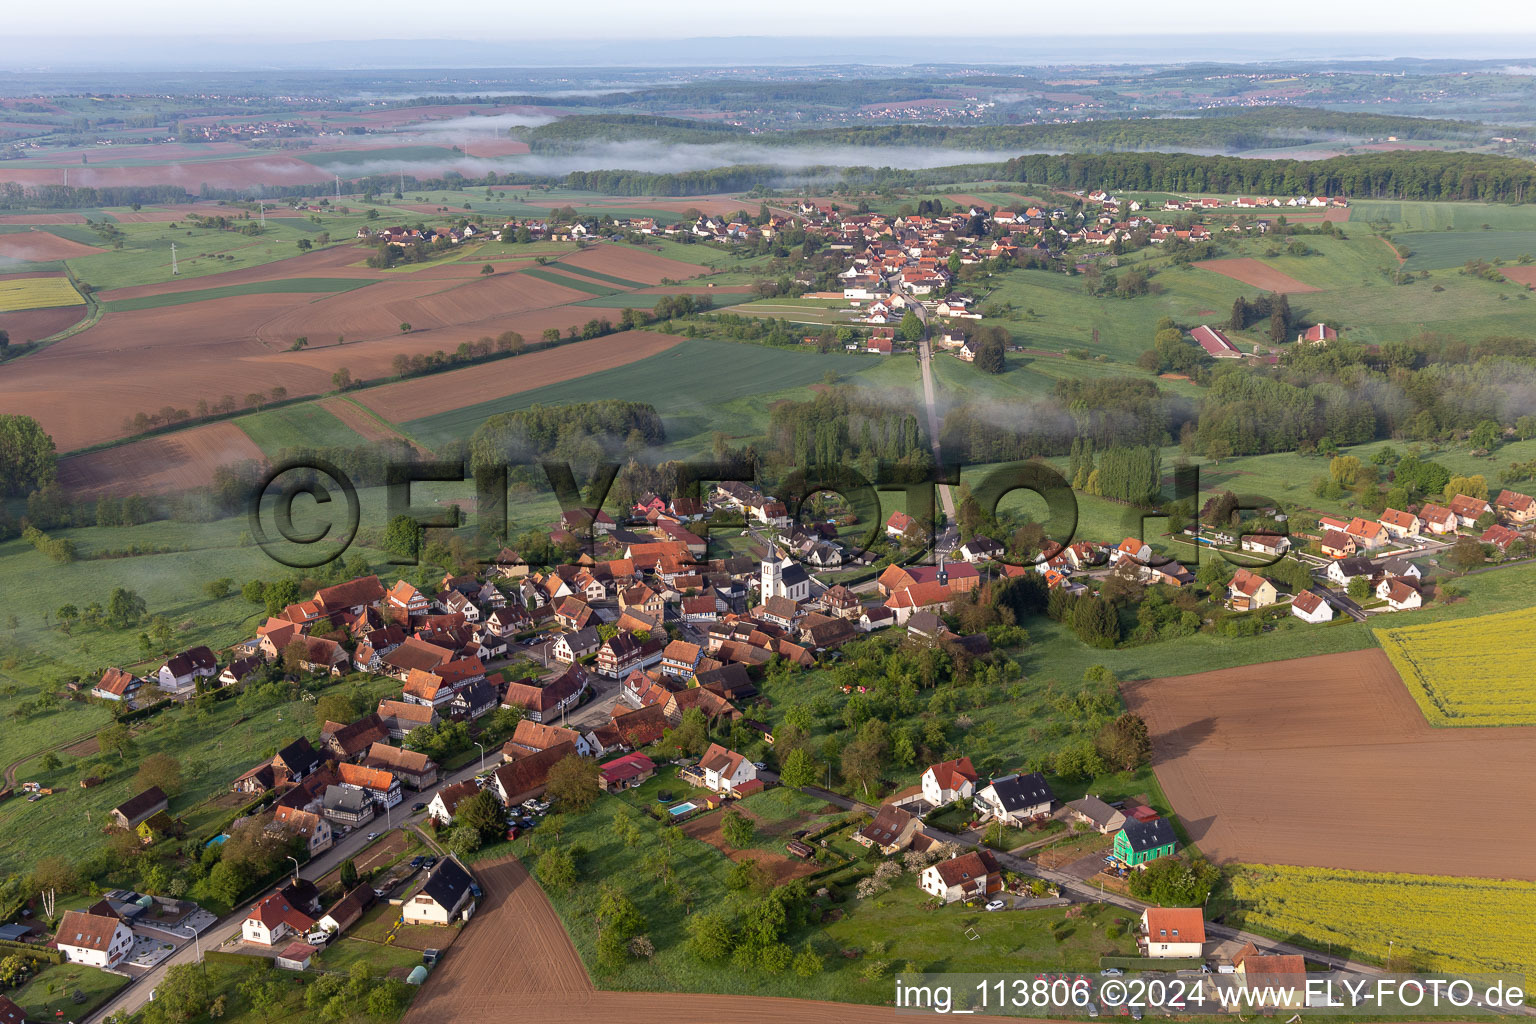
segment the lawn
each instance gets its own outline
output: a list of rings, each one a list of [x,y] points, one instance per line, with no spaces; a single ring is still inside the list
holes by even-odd
[[[368,279],[315,277],[285,279],[197,289],[108,301],[102,304],[109,312],[121,312],[170,306],[251,294],[295,293],[333,294],[358,288],[374,283]]]
[[[237,418],[234,422],[271,458],[285,449],[304,447],[309,448],[328,446],[365,447],[369,442],[320,405],[312,403],[299,403],[263,411]]]
[[[78,964],[48,965],[18,990],[6,994],[24,1010],[30,1021],[52,1021],[56,1019],[82,1019],[129,982],[126,977]],[[73,997],[78,990],[85,998],[77,1002]],[[61,1009],[64,1016],[55,1017]]]
[[[369,963],[378,976],[395,972],[397,976],[402,977],[413,967],[422,963],[420,949],[368,941],[359,938],[344,936],[329,944],[316,958],[315,966],[327,971],[346,972],[352,964],[360,961]]]

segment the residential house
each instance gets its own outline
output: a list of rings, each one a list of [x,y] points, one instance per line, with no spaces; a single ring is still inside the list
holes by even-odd
[[[388,730],[377,713],[373,712],[364,716],[357,721],[346,725],[328,721],[323,724],[320,737],[321,747],[327,755],[339,761],[353,760],[363,755],[373,743],[383,739],[389,735]]]
[[[853,835],[854,841],[861,846],[877,848],[882,854],[889,855],[908,848],[922,821],[915,815],[894,804],[886,804],[881,806],[871,822]]]
[[[1349,523],[1345,532],[1355,539],[1358,550],[1370,551],[1385,546],[1390,539],[1390,535],[1382,523],[1355,516]]]
[[[301,627],[287,619],[271,618],[257,629],[257,642],[259,650],[268,661],[275,661],[282,658],[285,650],[295,637],[302,635]]]
[[[0,1024],[27,1024],[25,1011],[15,1003],[8,998],[0,995]]]
[[[1156,558],[1155,553],[1151,547],[1139,538],[1131,537],[1126,537],[1114,548],[1109,552],[1108,561],[1110,565],[1118,565],[1126,559],[1140,566],[1150,565]]]
[[[322,815],[335,824],[355,828],[372,820],[375,814],[375,803],[367,791],[354,787],[341,785],[328,786],[322,798]]]
[[[440,708],[449,703],[455,691],[453,687],[445,683],[443,677],[433,672],[412,668],[409,672],[402,688],[402,698],[404,702],[436,708]]]
[[[1269,556],[1275,558],[1281,557],[1291,546],[1289,537],[1283,535],[1263,533],[1243,534],[1240,540],[1240,547],[1242,551]]]
[[[1389,608],[1394,611],[1411,610],[1421,607],[1423,602],[1421,593],[1409,580],[1397,577],[1385,577],[1376,585],[1375,592],[1377,597],[1386,601]]]
[[[560,626],[567,630],[580,630],[588,626],[593,622],[594,616],[592,609],[586,602],[577,596],[572,595],[560,599],[555,607],[555,617]]]
[[[703,785],[716,793],[728,793],[740,786],[757,778],[757,770],[752,762],[743,755],[712,743],[701,758],[696,768]]]
[[[367,575],[339,584],[317,590],[313,599],[323,615],[328,616],[339,613],[360,614],[370,608],[380,608],[385,598],[385,591],[377,575]]]
[[[388,770],[350,763],[343,763],[336,768],[341,784],[362,790],[379,806],[387,808],[396,806],[404,799],[400,782]]]
[[[441,788],[428,803],[427,816],[436,821],[442,826],[450,825],[459,804],[464,800],[474,796],[480,792],[480,787],[472,778],[463,781],[450,784]]]
[[[280,749],[271,762],[279,781],[299,782],[320,768],[322,760],[319,754],[305,737],[300,737]]]
[[[338,900],[317,922],[317,927],[333,936],[343,932],[362,917],[364,913],[374,905],[376,899],[372,887],[367,884],[360,884]]]
[[[581,756],[591,756],[590,745],[578,731],[560,726],[533,722],[525,719],[518,722],[513,737],[502,747],[502,755],[505,761],[514,761],[533,753],[543,751],[562,744],[571,744]]]
[[[438,776],[438,765],[423,753],[392,746],[382,742],[374,742],[361,763],[369,767],[386,770],[414,789],[423,790],[436,784]]]
[[[543,795],[547,782],[548,773],[555,764],[567,757],[576,755],[575,744],[562,743],[503,764],[494,769],[487,784],[505,807],[512,807],[526,800]]]
[[[234,686],[241,684],[262,665],[261,658],[253,656],[237,658],[231,661],[229,665],[222,670],[217,678],[222,687]]]
[[[115,667],[108,667],[98,682],[90,692],[91,696],[101,699],[115,701],[124,701],[130,699],[141,687],[142,681],[130,673]]]
[[[1002,544],[983,535],[976,535],[959,549],[959,554],[966,562],[975,563],[991,560],[1003,554],[1005,549]]]
[[[1270,581],[1244,568],[1238,568],[1228,585],[1228,605],[1237,610],[1247,610],[1266,607],[1275,603],[1278,597],[1277,590]]]
[[[305,646],[299,658],[300,671],[338,676],[342,675],[350,660],[346,650],[336,642],[326,638],[310,636],[297,636],[293,638]]]
[[[495,710],[500,704],[500,695],[498,687],[489,681],[483,679],[456,690],[448,705],[450,719],[462,721],[473,721]]]
[[[1297,336],[1297,344],[1324,345],[1337,338],[1337,330],[1319,322]]]
[[[1475,525],[1478,519],[1492,512],[1492,507],[1488,501],[1470,496],[1457,494],[1450,503],[1450,510],[1456,517],[1458,525],[1463,528],[1469,528]]]
[[[888,536],[899,541],[905,538],[909,530],[915,525],[916,521],[912,517],[901,511],[897,511],[892,513],[885,523],[885,531]]]
[[[1322,554],[1332,559],[1344,559],[1354,555],[1357,549],[1356,539],[1344,531],[1336,530],[1328,530],[1323,534],[1319,543]]]
[[[1074,819],[1088,824],[1102,834],[1109,834],[1117,831],[1125,825],[1126,817],[1122,811],[1109,805],[1096,796],[1088,795],[1078,800],[1069,802],[1067,806]]]
[[[598,650],[600,641],[596,626],[587,626],[571,632],[559,634],[553,640],[550,651],[554,658],[564,663],[569,664],[584,658]]]
[[[631,753],[601,765],[599,781],[601,788],[607,792],[615,792],[639,786],[655,774],[656,764],[646,755],[639,753]]]
[[[1202,908],[1175,908],[1153,907],[1143,911],[1139,940],[1144,949],[1143,955],[1150,958],[1202,958],[1205,939],[1205,928]]]
[[[1522,493],[1506,489],[1500,491],[1494,500],[1495,508],[1509,521],[1518,525],[1525,525],[1536,521],[1536,498]]]
[[[242,923],[241,932],[242,941],[271,947],[288,936],[304,937],[315,927],[316,922],[294,904],[288,893],[279,889],[258,902],[251,910]]]
[[[476,907],[476,884],[469,873],[454,856],[447,856],[434,867],[418,892],[402,904],[400,909],[401,919],[407,924],[429,924],[445,926],[459,920],[468,921]]]
[[[919,877],[919,888],[946,903],[984,897],[1003,889],[1002,872],[993,854],[985,849],[962,853],[924,868]]]
[[[660,669],[663,674],[686,680],[695,673],[701,657],[701,650],[699,646],[682,640],[674,640],[665,647],[660,664]]]
[[[974,795],[978,776],[968,756],[929,766],[924,772],[920,782],[923,796],[928,803],[937,807],[963,800],[970,800]]]
[[[1362,557],[1349,557],[1330,562],[1325,572],[1325,577],[1331,582],[1340,586],[1346,586],[1355,576],[1374,577],[1376,568],[1370,560]]]
[[[659,638],[649,638],[642,642],[632,633],[621,630],[598,648],[595,669],[597,673],[609,678],[624,678],[637,671],[643,671],[661,662],[665,646]]]
[[[56,933],[54,944],[67,962],[107,969],[116,967],[134,946],[134,938],[131,929],[104,900],[83,911],[68,911],[64,913]]]
[[[403,739],[417,728],[424,726],[435,726],[440,719],[436,708],[429,704],[419,704],[402,701],[382,700],[378,706],[377,713],[391,739]]]
[[[822,594],[821,603],[830,615],[857,621],[863,610],[863,606],[857,595],[841,584],[836,584]]]
[[[1302,1009],[1307,1003],[1305,964],[1303,956],[1292,954],[1260,954],[1250,941],[1232,957],[1236,986],[1247,993],[1228,1004],[1228,1009],[1247,1010]]]
[[[638,584],[619,592],[619,606],[622,611],[638,611],[644,615],[658,616],[664,613],[665,604],[660,594],[644,584]]]
[[[384,605],[405,621],[425,616],[430,610],[430,601],[419,589],[402,579],[392,586],[387,593]]]
[[[1291,604],[1291,613],[1306,622],[1315,624],[1331,621],[1334,614],[1332,606],[1317,594],[1310,590],[1305,590],[1294,594]]]
[[[1419,518],[1431,534],[1442,535],[1455,532],[1458,525],[1458,517],[1448,508],[1433,504],[1427,504],[1419,511]]]
[[[161,689],[171,692],[183,691],[194,686],[197,680],[215,676],[218,671],[217,658],[207,646],[197,646],[171,657],[159,669],[157,675],[158,684]]]
[[[1129,867],[1143,867],[1154,859],[1175,854],[1177,843],[1171,823],[1165,818],[1158,817],[1147,821],[1130,818],[1114,838],[1114,855]]]
[[[158,786],[153,786],[110,810],[109,815],[113,824],[122,829],[133,829],[156,814],[168,810],[168,799]]]
[[[311,857],[318,855],[331,847],[334,837],[330,823],[319,815],[297,808],[281,805],[275,809],[273,822],[284,834],[301,837],[305,840],[308,852]]]
[[[976,791],[974,798],[974,806],[984,819],[996,819],[1007,825],[1017,827],[1049,813],[1055,801],[1054,793],[1042,774],[1037,771],[1025,774],[1013,774],[992,780],[987,786]]]
[[[536,722],[550,721],[558,717],[560,713],[576,705],[588,688],[588,676],[580,664],[573,664],[561,676],[542,686],[532,685],[525,682],[509,682],[502,698],[502,706],[517,706],[522,708],[527,719]]]
[[[1417,515],[1388,507],[1381,515],[1378,521],[1390,537],[1397,540],[1419,537],[1421,529],[1421,524]]]
[[[1482,543],[1493,545],[1503,553],[1508,554],[1510,547],[1517,541],[1521,539],[1521,534],[1514,530],[1501,524],[1494,524],[1481,534],[1478,540]]]

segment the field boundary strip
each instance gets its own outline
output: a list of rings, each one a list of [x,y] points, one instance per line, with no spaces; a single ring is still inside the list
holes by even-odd
[[[559,271],[566,273],[575,273],[627,289],[643,289],[651,286],[644,283],[628,280],[584,267],[563,260],[558,262]]]
[[[327,295],[341,293],[376,283],[375,279],[365,278],[294,278],[183,290],[102,302],[102,306],[109,312],[130,312],[232,297],[261,294],[310,294]]]

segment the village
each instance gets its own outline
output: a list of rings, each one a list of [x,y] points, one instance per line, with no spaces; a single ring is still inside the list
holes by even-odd
[[[505,547],[477,572],[446,573],[433,588],[367,575],[321,588],[275,613],[246,641],[221,652],[193,645],[144,675],[110,666],[77,693],[135,718],[201,698],[230,696],[277,673],[316,686],[360,676],[397,687],[359,718],[323,722],[317,743],[298,735],[226,784],[241,810],[208,845],[245,833],[269,843],[276,876],[233,921],[240,929],[223,947],[301,971],[366,914],[407,929],[467,922],[482,891],[462,853],[534,833],[553,802],[578,804],[633,790],[663,775],[662,822],[681,826],[783,785],[815,793],[853,813],[845,840],[885,858],[908,858],[915,885],[938,905],[960,902],[990,910],[1066,905],[1074,885],[1131,897],[1126,881],[1182,847],[1171,823],[1141,801],[1060,800],[1039,770],[981,776],[965,756],[928,766],[916,785],[890,793],[877,805],[817,788],[801,764],[775,757],[773,729],[760,719],[764,673],[798,673],[836,664],[845,644],[882,631],[966,658],[986,659],[994,648],[987,632],[965,633],[956,612],[990,585],[1018,581],[1075,598],[1118,587],[1210,591],[1210,600],[1232,615],[1285,613],[1311,626],[1422,607],[1430,558],[1469,544],[1497,558],[1529,551],[1536,501],[1515,491],[1389,510],[1376,519],[1319,517],[1315,534],[1191,527],[1169,540],[1214,547],[1252,565],[1201,579],[1142,540],[1078,541],[1019,566],[1006,545],[976,532],[961,537],[932,564],[870,565],[871,555],[845,549],[836,529],[794,519],[782,500],[744,483],[724,482],[703,498],[645,496],[618,519],[599,508],[574,508],[549,527],[551,539],[581,554],[565,564],[533,566]],[[200,939],[217,918],[188,900],[120,891],[61,917],[51,936],[27,919],[4,927],[11,942],[44,944],[68,962],[139,977]],[[146,847],[181,841],[187,811],[153,785],[113,809],[107,831],[132,835]],[[1145,956],[1201,961],[1204,936],[1199,910],[1149,910],[1140,934]],[[745,523],[756,555],[710,556],[705,537],[715,516]],[[1104,837],[1067,863],[1024,860],[1063,829]],[[896,552],[922,549],[923,524],[897,511],[881,525],[882,541]],[[802,833],[783,842],[782,858],[825,864],[827,852]],[[1286,973],[1248,945],[1222,966]],[[432,941],[408,980],[419,984],[452,936]],[[1272,580],[1263,566],[1287,559],[1303,569]],[[861,568],[865,579],[850,586],[819,577]],[[694,754],[679,753],[682,733],[706,737]],[[28,801],[48,801],[49,791],[22,781]]]

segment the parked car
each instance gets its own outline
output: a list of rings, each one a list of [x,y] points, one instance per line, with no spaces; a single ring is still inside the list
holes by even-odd
[[[1087,1007],[1088,1016],[1092,1018],[1097,1018],[1100,1014],[1098,1006],[1094,1003],[1090,1002]]]
[[[304,939],[308,944],[319,947],[325,946],[329,941],[331,937],[331,933],[322,929],[308,934]]]
[[[367,833],[366,840],[370,842],[375,840],[380,837],[381,833],[380,834],[378,831]]]
[[[434,867],[438,859],[434,856],[429,856],[424,861],[422,865],[424,869],[429,870]]]
[[[409,862],[410,867],[414,869],[420,869],[425,862],[425,857],[419,855],[412,858]]]
[[[988,911],[999,911],[1006,908],[1006,903],[1000,899],[995,899],[988,902],[984,909]]]
[[[428,803],[419,801],[413,804],[413,812],[420,812],[426,810]]]
[[[1124,972],[1122,969],[1111,967],[1103,970],[1099,973],[1103,977],[1115,977],[1122,976]]]
[[[469,887],[473,896],[477,899],[483,898],[483,892],[480,886],[475,882],[471,882]]]

